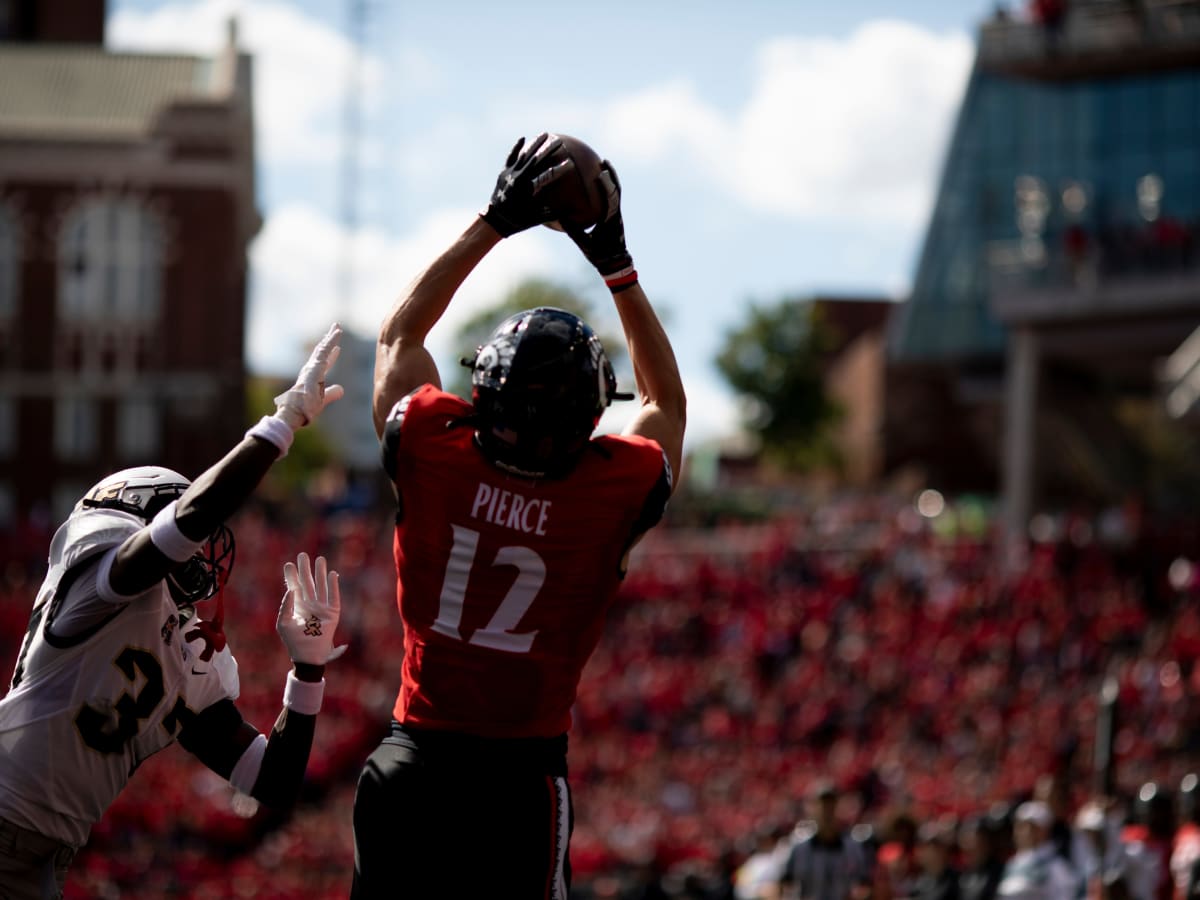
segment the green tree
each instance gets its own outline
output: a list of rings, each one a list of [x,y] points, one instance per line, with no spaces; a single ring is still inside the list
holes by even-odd
[[[824,368],[827,357],[836,347],[836,334],[821,318],[817,306],[810,300],[786,299],[771,307],[752,304],[743,322],[725,335],[724,343],[715,361],[719,370],[744,403],[744,425],[759,435],[764,455],[787,470],[801,470],[839,465],[830,427],[838,421],[842,412],[824,388]]]
[[[577,315],[595,329],[614,368],[625,356],[624,340],[606,332],[591,300],[566,286],[538,278],[530,278],[519,283],[495,304],[478,312],[459,327],[455,334],[455,346],[462,349],[462,356],[467,357],[488,338],[499,323],[510,316],[527,309],[543,306],[557,307]],[[471,394],[470,370],[463,365],[450,372],[444,372],[447,390],[469,400]]]

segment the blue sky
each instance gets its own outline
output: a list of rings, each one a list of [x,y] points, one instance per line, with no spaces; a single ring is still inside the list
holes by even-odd
[[[237,15],[241,45],[254,54],[259,196],[265,223],[253,246],[247,364],[256,372],[286,374],[303,360],[304,346],[334,318],[370,337],[397,293],[483,206],[515,137],[550,130],[579,135],[613,161],[622,179],[628,241],[644,285],[667,322],[690,394],[690,444],[734,432],[738,409],[711,363],[725,332],[740,321],[748,304],[816,293],[903,297],[911,280],[947,139],[970,66],[978,25],[995,7],[991,0],[826,3],[776,0],[575,3],[363,1],[367,23],[358,78],[362,107],[357,228],[349,239],[341,217],[343,99],[351,71],[346,2],[239,0],[110,0],[107,38],[112,49],[214,53],[224,40],[226,20]],[[587,293],[612,316],[603,288],[566,236],[538,228],[504,242],[470,278],[429,343],[444,372],[468,349],[453,346],[454,326],[526,276],[549,277]],[[353,298],[339,300],[337,270],[344,257],[353,260]]]

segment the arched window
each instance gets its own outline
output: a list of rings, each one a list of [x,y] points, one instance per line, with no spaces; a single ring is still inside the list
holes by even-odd
[[[163,231],[157,217],[129,198],[95,198],[84,202],[67,216],[59,237],[59,317],[63,320],[104,321],[125,326],[153,322],[159,316],[163,262]]]
[[[17,311],[18,271],[17,233],[16,220],[10,209],[0,203],[0,321],[14,317]]]

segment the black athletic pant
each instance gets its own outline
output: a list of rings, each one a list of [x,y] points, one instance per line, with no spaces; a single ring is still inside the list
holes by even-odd
[[[398,898],[501,897],[516,900],[567,900],[570,874],[568,852],[572,820],[571,800],[566,780],[566,735],[551,739],[489,739],[451,733],[419,730],[393,722],[391,733],[369,757],[360,775],[354,806],[355,869],[351,900],[378,900]]]

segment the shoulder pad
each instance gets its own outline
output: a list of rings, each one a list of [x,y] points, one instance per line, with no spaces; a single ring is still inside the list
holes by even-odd
[[[50,544],[49,562],[51,566],[60,565],[65,569],[70,569],[80,561],[121,543],[144,527],[145,523],[131,514],[115,510],[98,509],[72,515],[57,530]]]

